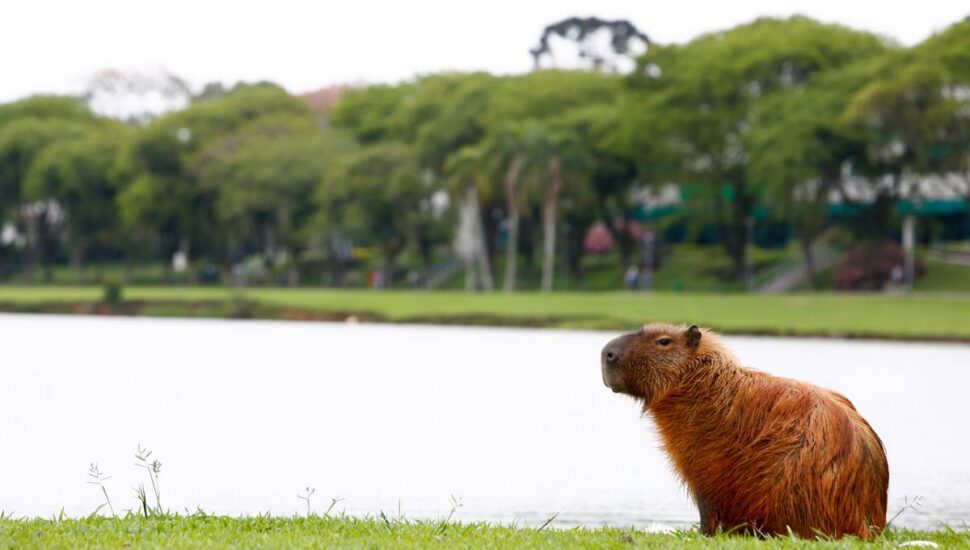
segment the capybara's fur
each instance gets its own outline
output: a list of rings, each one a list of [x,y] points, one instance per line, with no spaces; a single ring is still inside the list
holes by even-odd
[[[650,323],[637,332],[613,340],[603,349],[601,361],[604,382],[610,388],[642,400],[644,412],[653,417],[671,461],[699,508],[702,533],[736,530],[763,535],[794,533],[810,539],[820,535],[838,538],[848,534],[869,540],[885,528],[889,471],[883,443],[846,397],[838,393],[800,381],[782,378],[741,366],[712,331],[683,326]]]

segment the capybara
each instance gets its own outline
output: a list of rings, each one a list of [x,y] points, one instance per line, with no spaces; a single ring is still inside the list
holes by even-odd
[[[644,413],[653,417],[673,465],[699,509],[701,531],[709,535],[721,531],[739,531],[761,535],[794,533],[803,537],[854,535],[869,540],[885,528],[889,471],[882,441],[847,398],[833,391],[741,366],[713,331],[698,328],[657,323],[612,340],[602,349],[601,362],[603,381],[612,391],[628,394],[642,401]]]

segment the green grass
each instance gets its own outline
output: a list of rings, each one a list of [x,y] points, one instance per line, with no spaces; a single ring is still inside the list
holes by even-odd
[[[730,333],[740,333],[970,340],[970,294],[915,293],[908,295],[817,293],[769,295],[731,293],[611,292],[562,292],[547,294],[530,292],[508,295],[501,293],[428,292],[257,288],[240,291],[211,287],[127,287],[123,299],[140,306],[129,313],[176,316],[292,318],[303,312],[337,320],[353,313],[365,320],[428,323],[544,326],[568,328],[630,329],[648,320],[696,323]],[[74,304],[100,302],[102,290],[95,287],[24,287],[0,286],[0,309],[16,311],[73,311]]]
[[[731,262],[721,247],[682,244],[665,251],[661,264],[655,272],[653,288],[657,290],[714,291],[743,290],[745,285],[743,281],[731,276]],[[583,260],[583,276],[580,280],[559,270],[554,280],[554,289],[559,290],[613,291],[624,288],[624,274],[626,266],[622,265],[617,252],[603,255],[586,255]],[[756,274],[777,264],[797,256],[796,249],[767,249],[752,247],[751,252]],[[519,261],[518,290],[538,289],[540,285],[541,268],[538,264],[529,271],[524,256]],[[495,260],[496,285],[501,286],[504,277],[505,259],[500,254]],[[457,290],[463,289],[464,274],[460,272],[443,288]]]
[[[313,517],[307,518],[285,518],[261,516],[246,519],[200,515],[178,516],[108,518],[0,520],[0,548],[367,548],[505,548],[518,549],[541,548],[786,548],[897,548],[902,542],[914,540],[933,541],[943,548],[970,548],[970,534],[951,530],[926,532],[890,530],[871,544],[853,539],[816,542],[785,537],[762,540],[749,537],[722,535],[711,538],[702,536],[695,531],[682,531],[666,534],[611,528],[587,529],[524,528],[476,523],[469,524],[426,521]]]
[[[44,270],[40,270],[36,275],[36,281],[54,285],[99,284],[110,281],[122,281],[125,274],[125,266],[123,262],[111,261],[109,262],[90,262],[83,267],[80,284],[78,281],[76,272],[69,265],[57,264],[51,269],[51,281],[46,283]],[[130,271],[131,283],[136,284],[164,284],[166,275],[164,264],[159,262],[135,263]],[[19,274],[7,275],[5,283],[14,284],[21,280]]]
[[[970,292],[970,266],[965,266],[934,260],[925,260],[926,273],[915,281],[916,290],[931,290],[944,289],[958,291]]]

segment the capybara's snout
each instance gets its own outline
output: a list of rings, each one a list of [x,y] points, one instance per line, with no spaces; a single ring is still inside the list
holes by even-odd
[[[622,372],[623,359],[635,334],[628,334],[614,339],[608,343],[604,347],[601,352],[601,367],[603,380],[604,384],[615,392],[619,392],[623,391]]]

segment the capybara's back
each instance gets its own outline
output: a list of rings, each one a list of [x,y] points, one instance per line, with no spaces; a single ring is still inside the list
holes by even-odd
[[[673,463],[698,505],[703,533],[734,529],[763,534],[786,534],[790,531],[804,537],[854,535],[868,540],[885,527],[889,466],[879,437],[845,397],[823,388],[741,367],[713,334],[699,329],[664,325],[647,325],[639,332],[616,339],[604,348],[602,362],[604,381],[612,389],[639,397],[655,420]]]

